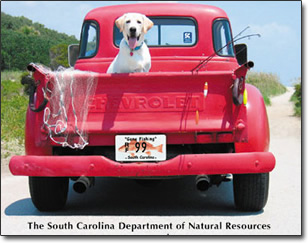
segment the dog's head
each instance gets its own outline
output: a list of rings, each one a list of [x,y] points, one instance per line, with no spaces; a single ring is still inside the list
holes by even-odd
[[[122,33],[130,48],[130,49],[134,49],[141,44],[144,40],[144,36],[147,32],[153,25],[153,22],[148,18],[144,15],[139,13],[126,13],[115,21],[116,25]]]

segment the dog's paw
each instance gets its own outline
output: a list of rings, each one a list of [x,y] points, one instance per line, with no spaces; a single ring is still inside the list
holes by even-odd
[[[142,68],[136,68],[138,69],[134,69],[133,73],[134,71],[134,73],[139,72],[144,72],[144,69]]]

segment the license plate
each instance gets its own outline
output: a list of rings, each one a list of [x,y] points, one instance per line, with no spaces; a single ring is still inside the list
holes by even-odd
[[[161,161],[166,160],[166,135],[145,135],[117,135],[115,138],[115,152],[116,158],[115,156],[116,161]]]

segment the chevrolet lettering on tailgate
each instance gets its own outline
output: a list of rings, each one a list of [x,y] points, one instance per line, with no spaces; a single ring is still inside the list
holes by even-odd
[[[116,96],[98,95],[90,99],[89,112],[106,112],[110,111],[117,110],[117,112],[138,111],[158,111],[180,111],[186,108],[186,111],[190,111],[203,110],[203,106],[204,100],[202,95],[183,95],[155,96],[149,95],[149,97],[144,96],[132,95],[126,95],[123,97]]]

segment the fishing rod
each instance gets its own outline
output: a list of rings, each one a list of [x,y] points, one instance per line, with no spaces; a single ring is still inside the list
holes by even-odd
[[[261,35],[259,34],[252,34],[246,35],[242,37],[240,37],[236,39],[236,37],[240,36],[240,35],[250,27],[248,26],[242,31],[238,34],[231,40],[230,41],[215,52],[209,56],[204,60],[199,63],[196,67],[191,70],[193,73],[196,69],[197,72],[207,64],[216,54],[216,52],[218,53],[226,47],[232,43],[236,43],[235,42],[245,38],[249,38],[255,36],[261,37]]]

